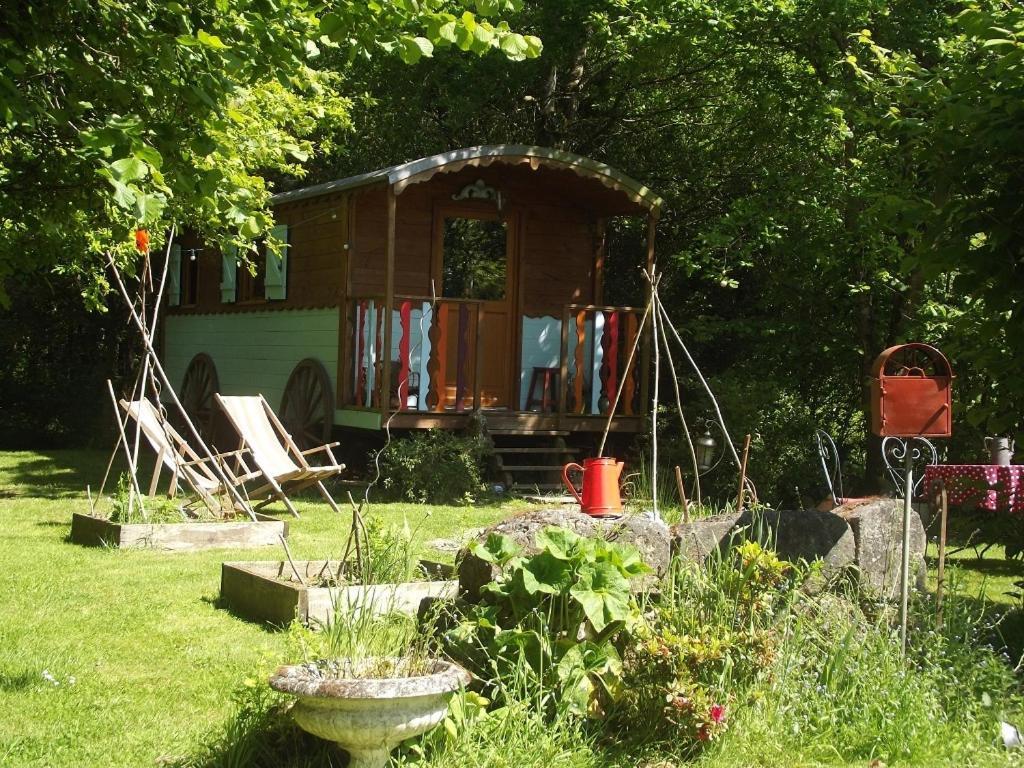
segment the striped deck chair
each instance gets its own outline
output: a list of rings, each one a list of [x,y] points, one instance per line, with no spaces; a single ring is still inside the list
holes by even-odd
[[[119,402],[121,408],[138,423],[141,431],[157,455],[157,459],[148,492],[151,496],[156,494],[162,469],[166,468],[170,473],[168,496],[173,497],[176,493],[181,480],[194,489],[204,503],[214,512],[222,507],[216,498],[228,492],[224,482],[210,466],[210,459],[199,456],[149,400],[128,401],[121,398]],[[223,474],[233,486],[239,486],[260,476],[262,472],[249,470],[244,461],[244,449],[214,454],[213,459],[218,461]],[[235,458],[235,470],[228,465],[227,459]]]
[[[340,443],[334,442],[304,451],[299,449],[263,396],[223,396],[215,393],[215,399],[242,440],[240,448],[248,450],[256,466],[263,474],[265,483],[249,495],[254,498],[268,494],[268,498],[256,505],[258,509],[273,501],[275,497],[281,500],[290,512],[298,518],[298,514],[285,492],[295,493],[314,484],[333,510],[340,511],[322,481],[341,473],[346,466],[337,462],[331,450]],[[323,451],[330,463],[316,466],[310,464],[306,457]]]

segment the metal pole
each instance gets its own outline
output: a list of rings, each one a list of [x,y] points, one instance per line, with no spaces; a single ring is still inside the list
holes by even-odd
[[[938,558],[936,599],[937,615],[937,627],[941,629],[943,622],[943,604],[945,580],[946,543],[947,533],[948,503],[948,495],[944,480],[940,479],[939,484],[940,491],[939,495],[940,513],[940,532]]]
[[[904,466],[905,472],[903,530],[901,560],[901,589],[900,628],[901,650],[905,656],[907,644],[908,606],[909,586],[910,544],[910,526],[912,507],[913,481],[913,452],[911,440],[907,439],[904,446]]]

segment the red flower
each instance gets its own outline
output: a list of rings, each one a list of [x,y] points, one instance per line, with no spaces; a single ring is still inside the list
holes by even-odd
[[[710,717],[712,721],[719,724],[723,722],[725,718],[725,706],[718,704],[712,704],[710,711]]]
[[[706,725],[702,724],[697,731],[697,738],[701,741],[708,741],[710,738],[710,733],[709,733]]]
[[[145,229],[137,229],[135,232],[135,244],[138,251],[142,253],[147,253],[149,250],[149,232]]]

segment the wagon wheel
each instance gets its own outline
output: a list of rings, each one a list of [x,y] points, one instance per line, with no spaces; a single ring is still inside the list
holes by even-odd
[[[282,423],[300,448],[305,450],[322,445],[330,441],[333,426],[334,400],[330,380],[324,366],[317,359],[307,358],[299,363],[292,372],[285,387],[280,409]]]
[[[214,394],[219,391],[219,381],[215,365],[211,357],[203,352],[193,357],[188,366],[181,385],[181,402],[186,413],[193,422],[203,438],[208,441],[213,438],[215,409]]]

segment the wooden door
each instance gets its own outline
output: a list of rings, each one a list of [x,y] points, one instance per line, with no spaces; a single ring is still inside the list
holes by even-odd
[[[478,205],[443,206],[435,212],[433,274],[442,300],[449,299],[445,306],[447,324],[446,347],[445,407],[466,410],[473,408],[476,392],[479,388],[479,404],[485,408],[513,408],[516,390],[513,380],[518,364],[514,333],[516,272],[515,227],[511,217],[500,217],[493,203]]]

